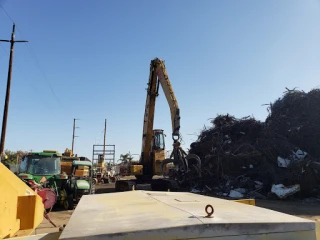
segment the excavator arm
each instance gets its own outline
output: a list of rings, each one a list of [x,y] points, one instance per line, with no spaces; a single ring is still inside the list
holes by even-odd
[[[172,125],[172,137],[175,141],[176,140],[180,139],[180,110],[171,84],[163,61],[159,59],[154,59],[151,64],[153,65],[155,70],[154,70],[158,78],[158,82],[160,82],[162,88],[165,95],[170,108],[171,117]]]
[[[142,149],[140,163],[144,165],[145,172],[151,172],[150,162],[151,146],[152,142],[153,130],[154,117],[156,98],[159,93],[160,84],[166,97],[168,104],[170,108],[172,127],[172,136],[174,143],[174,148],[170,158],[163,161],[162,166],[167,163],[172,162],[176,165],[182,165],[185,171],[188,169],[188,159],[193,159],[196,163],[198,171],[200,172],[200,160],[198,156],[194,155],[187,156],[180,146],[180,110],[169,78],[165,66],[164,61],[158,58],[156,58],[151,61],[150,66],[150,70],[146,102],[145,112],[144,117],[143,134]]]

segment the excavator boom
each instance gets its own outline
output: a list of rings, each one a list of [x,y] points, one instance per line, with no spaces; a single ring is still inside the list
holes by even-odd
[[[156,75],[158,76],[158,80],[161,84],[163,91],[165,95],[170,108],[172,125],[172,134],[173,138],[180,138],[180,110],[170,81],[165,67],[164,61],[163,61],[159,59],[154,59],[151,64],[153,64],[155,69]]]

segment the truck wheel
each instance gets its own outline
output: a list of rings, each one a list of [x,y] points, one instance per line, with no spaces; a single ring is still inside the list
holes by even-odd
[[[97,179],[93,178],[92,180],[92,184],[95,185],[97,184]]]
[[[65,200],[63,204],[65,210],[73,210],[74,208],[73,196],[71,195],[69,195]]]
[[[104,184],[109,183],[109,180],[106,178],[104,178],[103,181]]]

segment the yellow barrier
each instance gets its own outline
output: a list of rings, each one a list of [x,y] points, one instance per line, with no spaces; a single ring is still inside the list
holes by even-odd
[[[251,205],[255,206],[256,204],[255,203],[255,199],[242,199],[238,200],[232,200],[232,201],[241,203],[249,205]]]
[[[30,235],[34,230],[43,220],[44,208],[41,197],[39,196],[20,179],[5,166],[0,162],[0,231],[0,239],[2,239],[17,236],[23,236]]]

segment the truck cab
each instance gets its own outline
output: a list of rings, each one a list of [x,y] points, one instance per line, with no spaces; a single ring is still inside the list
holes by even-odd
[[[19,171],[18,176],[23,180],[33,180],[39,183],[45,180],[50,180],[56,176],[59,178],[61,174],[61,155],[57,151],[49,150],[45,150],[42,152],[31,152],[24,156],[21,160],[18,171]],[[67,179],[67,177],[64,178]]]
[[[51,195],[51,201],[52,205],[59,203],[67,207],[64,208],[69,209],[70,204],[71,200],[68,197],[65,189],[68,180],[68,176],[64,173],[61,173],[61,154],[54,150],[45,150],[41,152],[31,152],[26,155],[22,157],[19,167],[18,172],[18,177],[33,189],[37,189],[38,192],[45,191],[49,191]],[[50,205],[45,204],[45,207]]]

